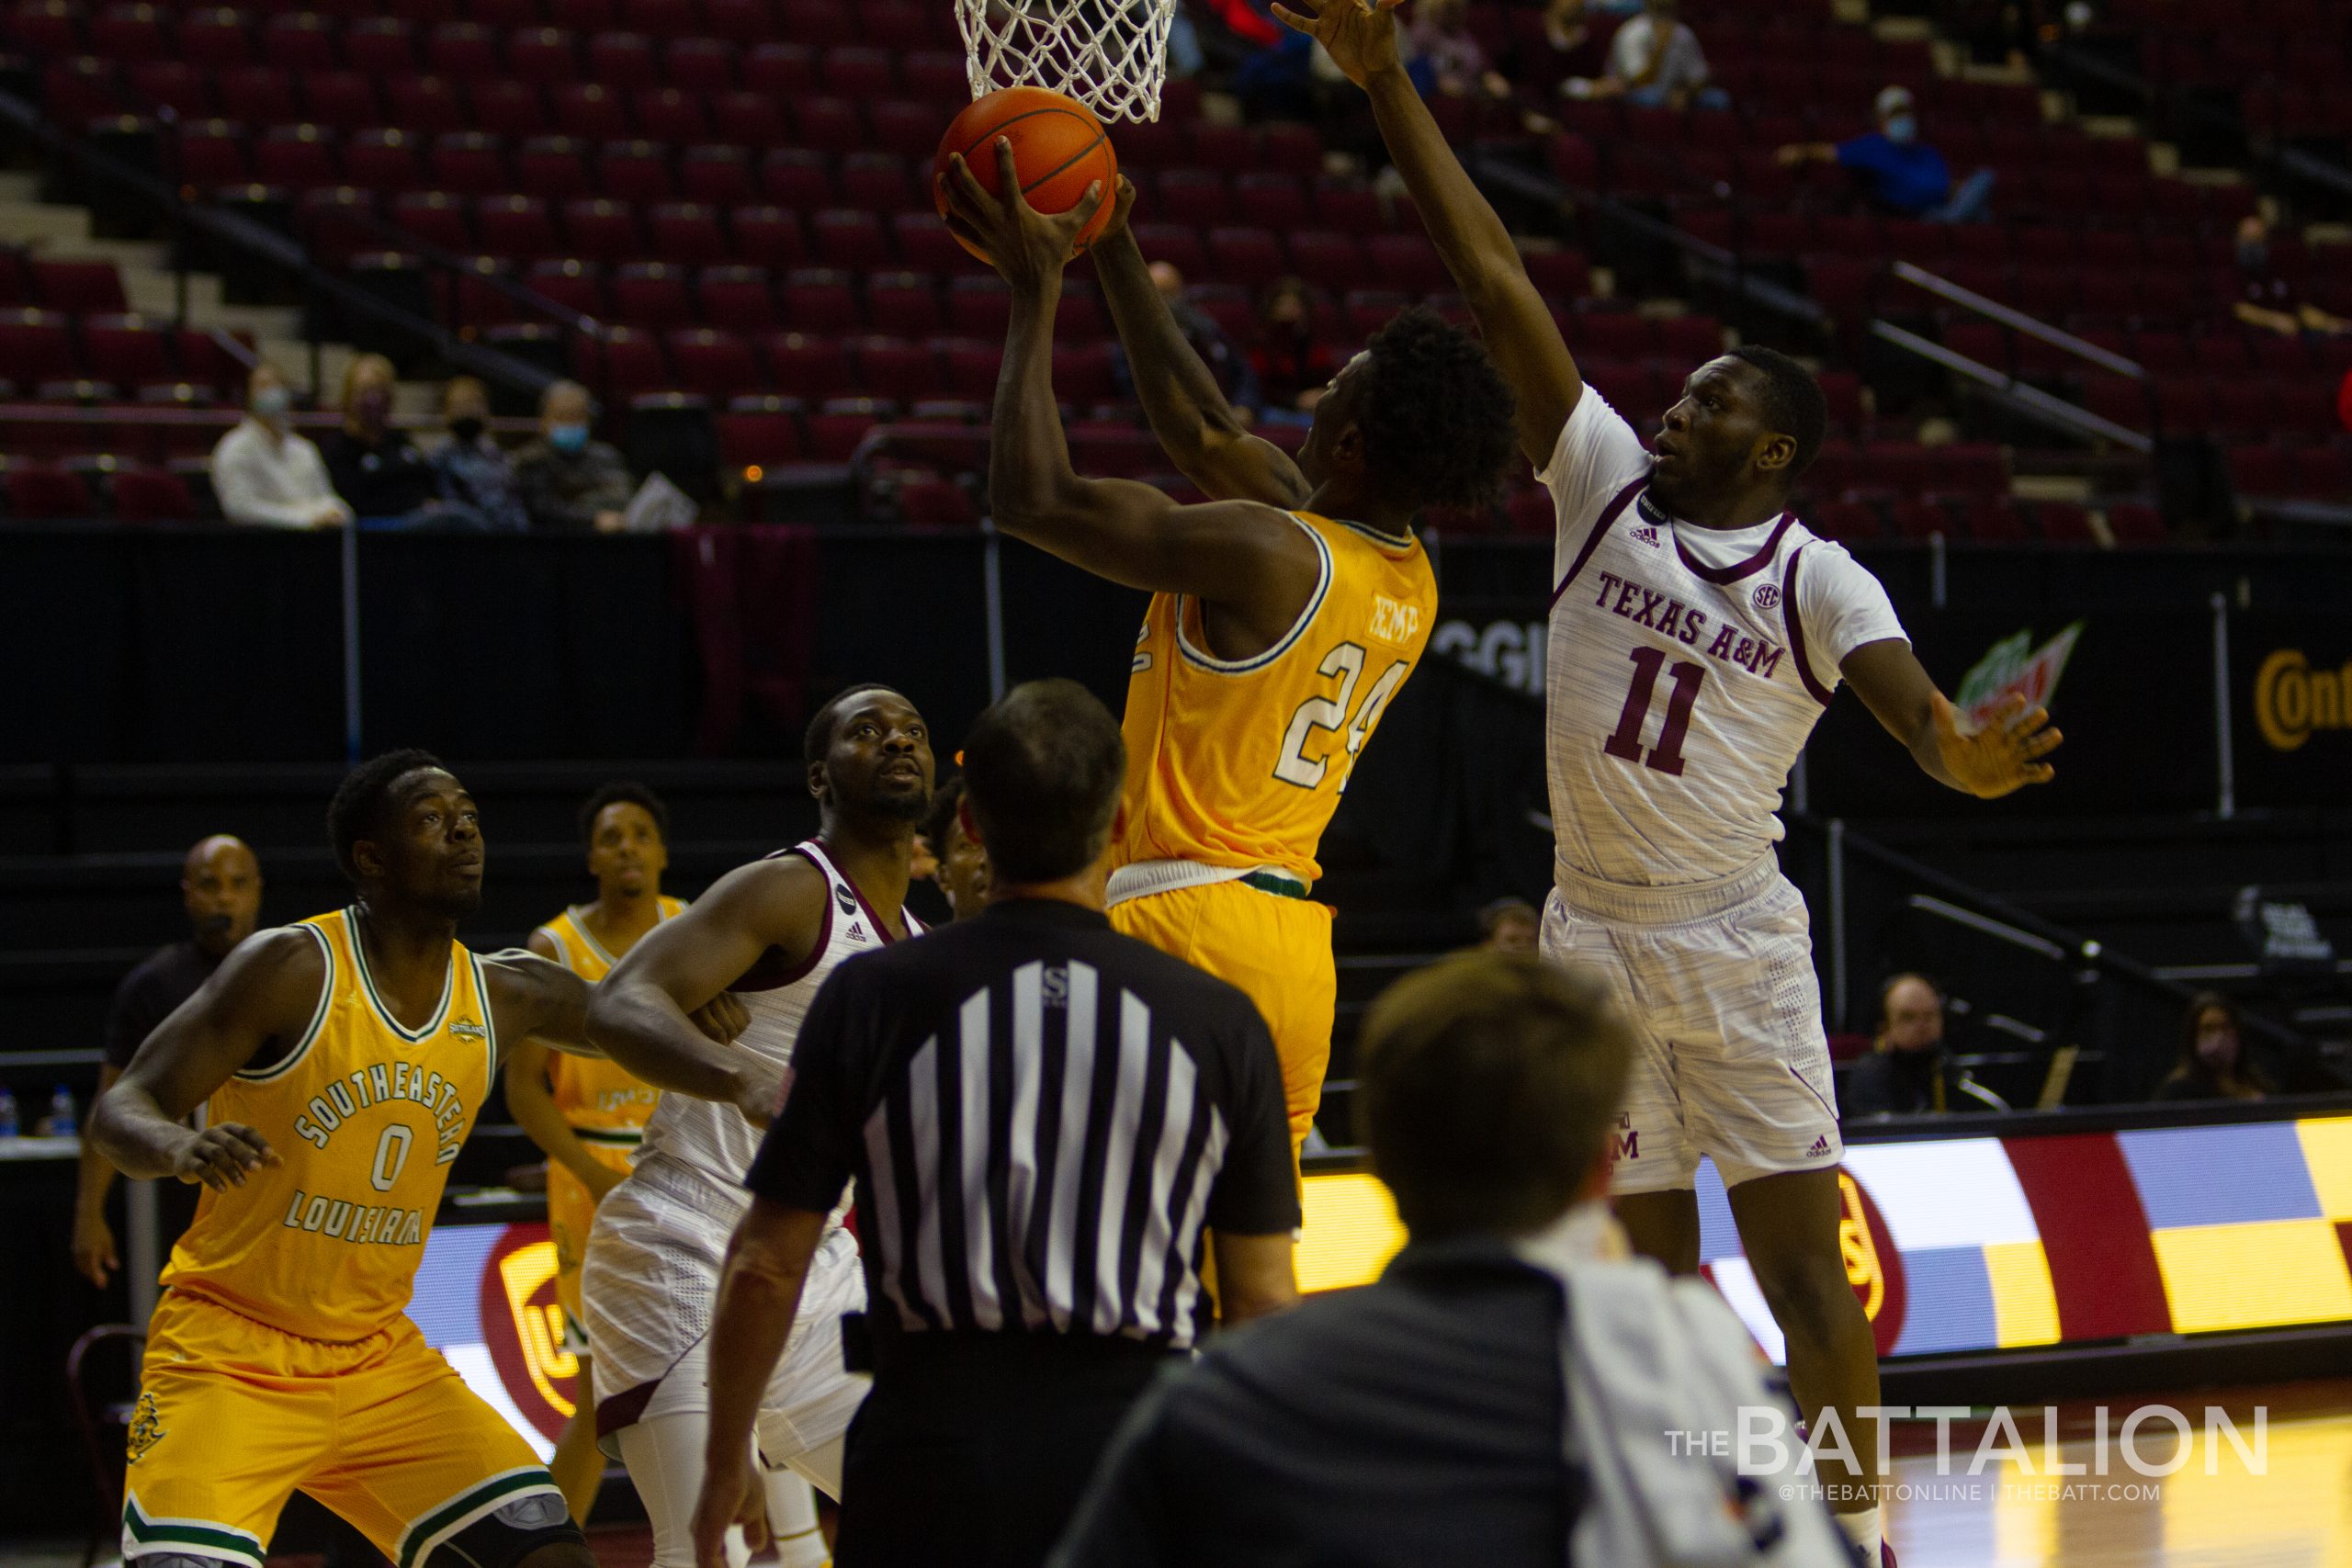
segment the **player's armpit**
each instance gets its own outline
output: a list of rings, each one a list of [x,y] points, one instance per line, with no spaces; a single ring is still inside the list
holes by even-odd
[[[98,1100],[89,1134],[118,1169],[138,1179],[172,1176],[177,1153],[192,1135],[182,1123],[192,1110],[268,1048],[285,1052],[299,1045],[317,1013],[327,970],[322,947],[311,928],[286,927],[257,933],[232,951],[203,986],[151,1032],[118,1081]]]
[[[1000,527],[1096,575],[1146,592],[1189,594],[1226,608],[1274,640],[1295,621],[1320,578],[1320,556],[1313,540],[1282,510],[1254,502],[1221,502],[1182,506],[1152,486],[1126,480],[1080,479],[1049,505],[997,515]]]

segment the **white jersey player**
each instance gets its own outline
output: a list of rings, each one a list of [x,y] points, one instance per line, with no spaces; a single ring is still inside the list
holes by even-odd
[[[2050,778],[2047,716],[2016,703],[1981,733],[1966,729],[1920,665],[1874,580],[1792,517],[1789,498],[1821,442],[1826,415],[1819,388],[1797,362],[1768,349],[1737,349],[1691,375],[1653,453],[1583,381],[1548,303],[1532,284],[1505,227],[1462,168],[1401,65],[1391,0],[1298,0],[1280,16],[1323,44],[1342,73],[1365,89],[1389,152],[1516,399],[1519,444],[1555,498],[1558,524],[1547,685],[1549,772],[1558,852],[1542,945],[1608,974],[1643,1035],[1611,1173],[1620,1215],[1639,1248],[1683,1273],[1699,1263],[1695,1164],[1712,1155],[1726,1184],[1748,1264],[1785,1337],[1792,1389],[1817,1432],[1834,1411],[1852,1461],[1823,1455],[1822,1483],[1858,1555],[1880,1561],[1873,1422],[1857,1423],[1856,1409],[1879,1402],[1871,1328],[1847,1280],[1838,1243],[1840,1150],[1804,908],[1774,858],[1780,784],[1842,678],[1933,777],[1980,796]]]
[[[741,1186],[780,1093],[755,1118],[737,1094],[701,1091],[684,1058],[721,1074],[753,1060],[784,1083],[800,1021],[826,975],[847,955],[921,932],[903,907],[915,827],[929,801],[933,765],[923,721],[904,697],[884,687],[844,692],[819,713],[808,729],[809,784],[822,812],[819,837],[729,874],[686,910],[649,933],[596,989],[591,1035],[633,1071],[648,1061],[664,1066],[664,1097],[649,1122],[632,1172],[601,1204],[584,1263],[583,1308],[599,1381],[598,1427],[627,1464],[654,1526],[656,1568],[691,1568],[691,1518],[705,1463],[708,1401],[706,1343],[731,1242],[750,1201]],[[789,1469],[837,1496],[843,1438],[867,1382],[844,1371],[840,1317],[865,1305],[855,1241],[834,1217],[809,1271],[805,1311],[769,1384],[757,1432],[759,1457],[772,1477]],[[737,994],[752,1021],[729,1051],[693,1048],[676,1033],[678,1021],[721,990]],[[805,1546],[821,1561],[822,1543],[810,1535]]]

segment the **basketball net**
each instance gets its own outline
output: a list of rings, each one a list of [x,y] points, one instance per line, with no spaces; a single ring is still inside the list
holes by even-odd
[[[1166,68],[1167,41],[1177,0],[956,0],[960,28],[967,50],[969,84],[975,98],[1006,86],[1035,85],[1086,102],[1102,119],[1157,120]]]

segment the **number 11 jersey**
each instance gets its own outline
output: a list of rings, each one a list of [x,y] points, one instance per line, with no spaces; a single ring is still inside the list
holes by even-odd
[[[1537,477],[1553,493],[1558,516],[1546,676],[1548,789],[1563,870],[1609,883],[1657,887],[1733,876],[1756,863],[1785,832],[1776,815],[1782,784],[1833,694],[1844,657],[1865,643],[1905,637],[1882,584],[1837,544],[1816,537],[1790,513],[1739,530],[1708,530],[1673,518],[1649,494],[1650,455],[1626,421],[1589,386],[1565,425],[1552,460]]]
[[[1186,862],[1199,866],[1278,870],[1310,885],[1320,874],[1316,853],[1359,753],[1418,661],[1431,633],[1437,597],[1435,577],[1419,538],[1390,536],[1354,524],[1297,512],[1289,515],[1314,543],[1320,562],[1317,585],[1300,615],[1278,643],[1252,658],[1227,660],[1209,653],[1198,599],[1163,592],[1152,598],[1136,648],[1123,728],[1129,761],[1124,797],[1127,823],[1116,863]]]

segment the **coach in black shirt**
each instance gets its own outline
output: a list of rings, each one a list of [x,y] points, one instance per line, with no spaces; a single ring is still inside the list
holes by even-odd
[[[975,919],[845,962],[815,998],[796,1046],[794,1085],[746,1182],[756,1200],[732,1243],[712,1334],[709,1469],[695,1526],[702,1568],[719,1568],[724,1533],[747,1496],[749,1440],[756,1402],[791,1325],[808,1261],[845,1183],[854,1177],[876,1384],[848,1433],[838,1567],[1037,1568],[1068,1519],[1109,1437],[1157,1371],[1196,1343],[1213,1313],[1198,1266],[1210,1231],[1222,1317],[1233,1323],[1294,1303],[1291,1235],[1300,1220],[1278,1064],[1266,1026],[1241,991],[1112,930],[1102,909],[1125,757],[1116,721],[1074,682],[1024,684],[979,718],[965,746],[964,828],[986,847],[992,873],[988,909]]]

